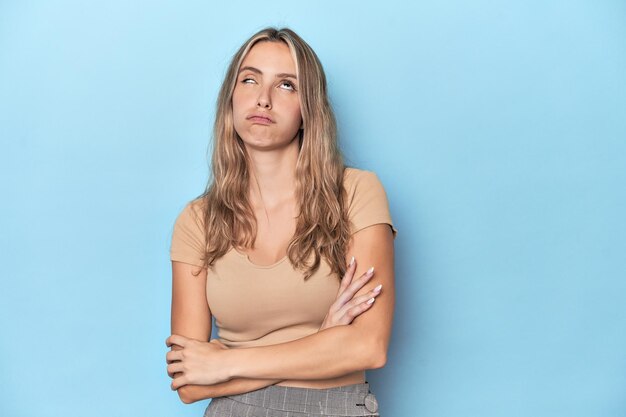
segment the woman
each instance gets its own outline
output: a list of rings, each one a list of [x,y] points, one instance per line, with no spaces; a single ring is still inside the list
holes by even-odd
[[[344,166],[337,144],[335,120],[327,96],[325,75],[315,52],[292,30],[267,28],[250,37],[233,57],[220,92],[214,125],[213,176],[204,194],[187,205],[177,218],[172,239],[171,254],[173,276],[172,333],[165,343],[173,348],[166,356],[173,387],[185,403],[213,397],[204,416],[377,415],[377,403],[365,379],[365,370],[384,367],[394,307],[393,264],[393,242],[396,232],[390,217],[384,189],[374,173]],[[220,337],[210,341],[212,315],[216,320]]]

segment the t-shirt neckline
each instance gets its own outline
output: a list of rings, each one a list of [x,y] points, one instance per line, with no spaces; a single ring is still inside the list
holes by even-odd
[[[231,249],[236,253],[236,254],[242,258],[251,266],[255,268],[264,269],[271,269],[276,267],[284,262],[288,257],[288,255],[286,255],[282,258],[274,263],[269,265],[259,265],[251,261],[247,254],[241,252],[234,248]]]

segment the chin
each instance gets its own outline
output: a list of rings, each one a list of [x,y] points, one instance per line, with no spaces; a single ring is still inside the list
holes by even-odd
[[[257,140],[244,141],[245,146],[252,149],[259,150],[272,150],[280,148],[281,144],[275,142],[270,140],[256,139]]]
[[[289,141],[281,141],[271,138],[256,138],[252,139],[242,139],[245,145],[253,149],[264,150],[272,150],[289,147],[293,143],[293,139]]]

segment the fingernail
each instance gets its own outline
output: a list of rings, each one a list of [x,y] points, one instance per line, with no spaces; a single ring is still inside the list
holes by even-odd
[[[375,287],[373,291],[375,292],[379,292],[381,289],[382,288],[382,284],[380,284],[376,287]]]
[[[375,300],[375,298],[372,298],[368,300],[367,303],[368,304],[372,304]]]
[[[350,261],[349,266],[352,266],[354,262],[355,259],[353,255]]]
[[[373,265],[372,267],[371,267],[367,270],[366,274],[370,276],[373,275],[374,269]]]

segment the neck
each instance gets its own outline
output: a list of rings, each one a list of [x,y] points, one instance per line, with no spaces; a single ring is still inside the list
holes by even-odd
[[[250,162],[250,196],[252,204],[269,208],[277,206],[288,200],[293,198],[295,191],[295,172],[298,155],[298,139],[292,141],[289,145],[283,148],[270,150],[247,149]]]

